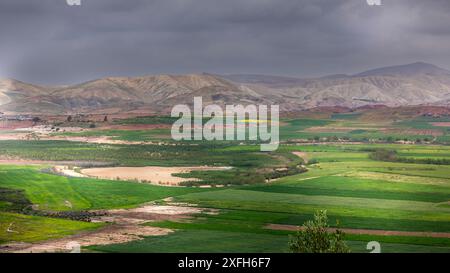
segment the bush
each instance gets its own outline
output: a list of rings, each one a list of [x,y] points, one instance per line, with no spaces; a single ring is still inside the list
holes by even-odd
[[[376,149],[376,150],[372,152],[369,156],[370,159],[380,161],[396,161],[397,159],[397,153],[395,150],[381,149]]]
[[[290,239],[289,246],[290,251],[294,253],[349,253],[350,251],[344,240],[344,233],[337,229],[334,233],[329,232],[328,218],[325,210],[315,212],[314,221],[307,221],[299,231]]]
[[[308,161],[308,165],[311,165],[319,163],[319,161],[318,160],[313,158],[314,159],[312,159]]]

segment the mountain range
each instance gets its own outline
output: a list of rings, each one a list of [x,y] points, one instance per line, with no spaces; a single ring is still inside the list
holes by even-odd
[[[204,103],[229,104],[279,104],[282,111],[297,111],[310,108],[334,106],[354,108],[369,105],[403,106],[410,105],[442,105],[447,106],[450,102],[450,71],[431,64],[418,62],[411,64],[379,68],[352,75],[338,74],[315,78],[304,78],[248,74],[218,75],[205,73],[188,75],[163,75],[135,77],[109,77],[67,86],[43,86],[27,83],[12,79],[0,80],[0,111],[6,113],[29,113],[50,114],[73,113],[108,113],[129,112],[168,113],[175,104],[193,104],[193,96],[202,96]]]

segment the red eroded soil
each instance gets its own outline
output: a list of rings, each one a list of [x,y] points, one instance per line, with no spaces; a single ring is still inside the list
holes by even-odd
[[[21,128],[27,128],[32,126],[34,122],[30,121],[0,121],[0,130],[13,130]]]
[[[450,127],[450,122],[435,122],[431,123],[433,126],[442,127]]]

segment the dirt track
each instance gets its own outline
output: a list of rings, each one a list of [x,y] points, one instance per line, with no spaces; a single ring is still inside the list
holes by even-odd
[[[376,230],[360,229],[352,229],[340,228],[338,229],[344,232],[344,233],[353,234],[375,235],[390,236],[411,236],[422,237],[443,238],[450,238],[450,233],[438,232],[421,232],[399,231]],[[300,229],[301,227],[293,225],[269,224],[264,228],[268,229],[277,230],[296,231]],[[328,229],[331,233],[336,230],[336,228],[330,228]]]

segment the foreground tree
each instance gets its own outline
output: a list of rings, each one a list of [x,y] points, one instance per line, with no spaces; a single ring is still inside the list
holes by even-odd
[[[328,218],[325,210],[320,210],[315,213],[313,221],[307,221],[302,228],[298,230],[296,235],[290,237],[289,247],[290,251],[296,253],[349,253],[350,251],[344,240],[344,233],[339,230],[332,232],[329,231]]]

